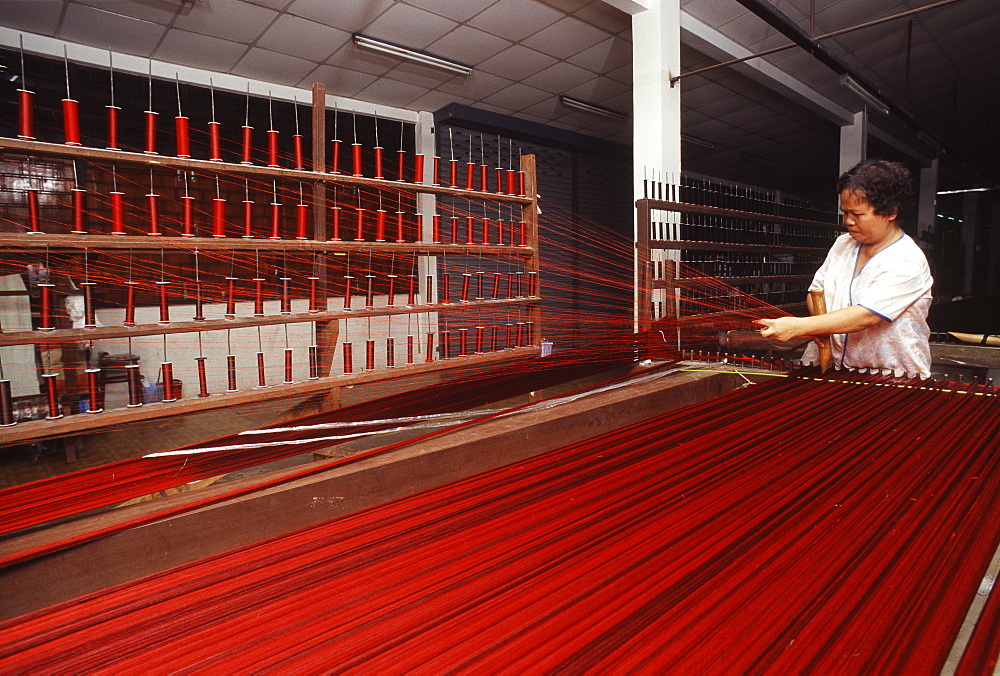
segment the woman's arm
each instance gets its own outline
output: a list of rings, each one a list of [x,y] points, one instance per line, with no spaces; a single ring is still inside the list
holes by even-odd
[[[762,326],[761,336],[773,340],[784,342],[805,336],[825,336],[831,334],[851,333],[867,329],[886,321],[862,306],[855,305],[824,314],[807,317],[783,317],[775,319],[761,319],[756,322]]]

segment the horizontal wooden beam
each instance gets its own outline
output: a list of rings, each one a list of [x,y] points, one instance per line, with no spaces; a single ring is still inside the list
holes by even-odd
[[[838,223],[832,223],[765,214],[715,207],[652,199],[641,199],[636,201],[636,206],[656,210],[692,214],[697,214],[740,219],[748,221],[805,226],[845,231],[844,227]]]
[[[328,173],[182,158],[59,144],[0,137],[0,151],[62,158],[70,160],[83,159],[99,162],[132,164],[147,167],[197,171],[206,174],[229,174],[245,176],[258,176],[268,179],[283,179],[329,183],[351,186],[363,186],[379,190],[421,193],[481,200],[497,201],[520,205],[532,204],[530,197],[446,187]]]
[[[779,245],[727,243],[681,240],[653,240],[649,242],[650,249],[671,250],[718,251],[753,252],[820,253],[825,254],[828,248],[810,247],[800,247]]]
[[[457,369],[486,364],[539,357],[541,347],[531,346],[470,355],[358,373],[332,376],[290,384],[277,384],[267,387],[229,393],[212,394],[207,397],[184,399],[173,402],[158,402],[135,408],[112,409],[95,414],[76,414],[53,420],[31,420],[4,428],[0,436],[0,446],[93,432],[138,422],[239,405],[298,396],[345,386],[357,385],[449,369]]]
[[[810,281],[814,275],[779,275],[777,276],[751,276],[729,277],[695,277],[664,279],[653,280],[653,287],[659,289],[679,287],[681,288],[696,289],[713,286],[720,282],[733,286],[738,285],[764,283],[776,283]]]

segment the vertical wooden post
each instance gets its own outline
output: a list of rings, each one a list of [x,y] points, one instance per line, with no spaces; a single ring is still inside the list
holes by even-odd
[[[321,83],[313,83],[312,89],[312,172],[325,173],[326,127],[326,98],[325,85]],[[339,335],[339,320],[316,321],[316,343],[318,347],[320,378],[329,375]],[[313,206],[313,239],[320,241],[328,241],[329,235],[326,183],[320,180],[313,182],[312,190]],[[313,276],[318,278],[320,307],[326,310],[329,292],[327,261],[327,251],[320,251],[313,267]],[[327,397],[327,403],[331,403],[331,398]],[[340,401],[338,391],[336,401]]]
[[[522,219],[526,226],[526,246],[531,249],[532,253],[525,261],[525,273],[535,273],[536,285],[536,293],[541,296],[542,279],[540,273],[540,259],[538,209],[538,196],[536,166],[536,155],[522,155],[520,169],[525,174],[525,194],[531,199],[530,203],[522,207]],[[542,341],[541,306],[540,302],[531,307],[528,313],[533,327],[533,332],[531,337],[532,345],[540,350]]]

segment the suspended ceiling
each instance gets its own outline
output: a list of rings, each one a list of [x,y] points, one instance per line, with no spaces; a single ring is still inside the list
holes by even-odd
[[[384,105],[434,111],[454,102],[627,144],[632,142],[630,123],[572,110],[559,103],[559,95],[567,95],[628,114],[631,110],[631,65],[630,16],[600,0],[123,0],[4,0],[0,5],[0,25],[94,47],[290,86],[324,82],[331,93]],[[682,80],[683,133],[705,143],[683,145],[686,170],[763,184],[825,184],[836,171],[839,128],[845,114],[861,110],[862,100],[840,85],[836,74],[799,48],[764,57],[793,81],[799,93],[791,96],[760,73],[761,59]],[[902,19],[822,41],[826,48],[875,85],[881,94],[899,104],[935,137],[980,169],[998,174],[998,131],[991,121],[1000,111],[1000,61],[994,54],[1000,23],[994,0],[963,0],[941,8]],[[754,53],[789,41],[735,0],[681,0],[684,24],[682,61],[685,72],[725,59],[728,42]],[[805,29],[820,34],[931,4],[930,0],[813,0],[815,13],[810,16],[810,0],[775,0],[776,7]],[[356,32],[436,54],[474,67],[473,75],[462,77],[360,50],[350,41]],[[936,153],[934,146],[917,144],[926,157]],[[896,121],[875,119],[876,124],[892,130]]]

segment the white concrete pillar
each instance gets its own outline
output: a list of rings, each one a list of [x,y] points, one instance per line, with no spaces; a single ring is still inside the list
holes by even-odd
[[[839,173],[843,174],[859,162],[867,158],[868,122],[867,109],[863,109],[855,114],[853,124],[841,126]]]
[[[669,182],[678,182],[681,169],[680,144],[681,127],[680,120],[681,83],[671,86],[670,77],[680,74],[680,11],[679,0],[649,0],[647,8],[635,7],[632,16],[633,64],[633,190],[636,200],[642,197],[643,176],[661,175]],[[664,259],[664,252],[654,252],[654,260]],[[634,234],[638,238],[638,225],[636,220]],[[664,299],[654,296],[653,301],[660,302]]]

